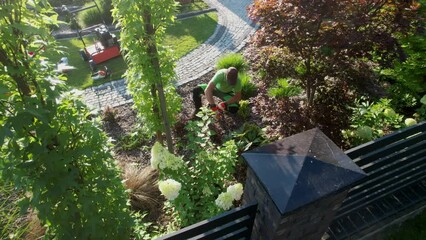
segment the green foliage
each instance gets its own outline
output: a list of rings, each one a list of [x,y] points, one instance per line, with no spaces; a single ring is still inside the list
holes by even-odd
[[[282,98],[287,98],[301,94],[303,90],[298,86],[291,85],[289,82],[290,79],[286,78],[281,78],[283,79],[278,79],[277,83],[277,87],[270,88],[268,91],[268,95],[271,97]]]
[[[416,97],[418,94],[412,91],[411,90],[400,83],[393,83],[387,90],[390,95],[389,97],[392,99],[391,104],[394,109],[398,109],[402,110],[407,109],[411,109],[415,107],[418,103]]]
[[[23,212],[30,207],[36,211],[41,222],[48,227],[47,236],[62,239],[76,238],[81,239],[128,239],[132,223],[127,204],[127,197],[120,178],[120,173],[113,160],[106,134],[100,130],[98,120],[92,118],[85,105],[66,91],[64,83],[55,79],[50,65],[42,63],[44,51],[53,51],[55,47],[48,25],[57,23],[53,14],[46,1],[34,1],[32,8],[28,8],[25,1],[12,1],[0,4],[0,14],[7,17],[0,19],[0,43],[0,52],[3,57],[0,60],[0,157],[0,174],[2,178],[12,182],[16,188],[26,193],[19,203]],[[33,52],[31,58],[28,52]]]
[[[139,148],[145,144],[147,139],[149,139],[149,135],[148,137],[143,131],[142,128],[136,128],[138,129],[134,131],[129,134],[127,134],[118,139],[117,145],[118,149],[128,151],[133,150]]]
[[[419,119],[422,120],[426,120],[426,95],[425,95],[421,98],[420,103],[422,104],[421,107],[416,110],[416,114],[417,114]]]
[[[407,113],[411,114],[414,109],[419,106],[418,101],[422,95],[426,93],[426,41],[423,33],[422,34],[405,37],[400,39],[404,52],[408,57],[403,61],[395,61],[393,68],[385,69],[379,73],[388,80],[394,82],[388,90],[391,95],[393,106],[397,109],[408,109]],[[418,111],[420,115],[423,115],[422,106]]]
[[[241,91],[242,99],[245,100],[255,96],[257,92],[257,88],[255,84],[251,81],[251,76],[243,72],[241,72],[238,74],[241,81],[242,90]]]
[[[261,129],[257,124],[251,123],[247,123],[246,121],[239,129],[229,134],[228,139],[232,139],[234,141],[238,148],[239,152],[247,151],[258,146],[266,144],[268,141],[265,133],[265,129]]]
[[[250,102],[247,100],[242,100],[239,102],[240,106],[237,113],[243,120],[247,120],[250,116]]]
[[[128,64],[128,68],[125,75],[127,80],[129,90],[133,97],[134,102],[137,109],[139,119],[143,122],[144,130],[151,135],[157,134],[157,140],[160,140],[161,134],[165,131],[169,149],[173,147],[171,136],[171,128],[181,107],[181,98],[176,92],[173,82],[175,75],[174,69],[175,65],[175,58],[171,53],[170,49],[164,46],[165,29],[173,23],[175,18],[176,4],[175,0],[147,1],[134,1],[130,4],[125,0],[117,0],[113,2],[114,6],[113,15],[121,29],[121,47],[125,55],[125,59]]]
[[[409,89],[412,93],[426,93],[426,78],[425,80],[426,72],[426,40],[424,35],[413,35],[400,40],[404,51],[408,56],[406,60],[402,62],[396,61],[393,69],[386,69],[381,71],[381,74],[391,78],[395,80],[405,88]]]
[[[239,71],[237,72],[243,72],[247,67],[246,63],[243,56],[241,54],[237,53],[229,53],[223,56],[218,59],[216,65],[216,69],[221,69],[225,68],[234,67]]]
[[[403,127],[403,116],[395,112],[391,107],[390,100],[386,99],[381,99],[379,102],[371,103],[363,98],[357,100],[354,107],[352,108],[353,112],[351,118],[351,125],[350,129],[342,130],[342,135],[348,141],[349,145],[354,146],[364,143],[383,136],[393,131]]]
[[[153,226],[152,222],[147,222],[143,220],[147,215],[146,213],[140,214],[142,213],[137,212],[133,212],[133,217],[135,220],[134,235],[135,239],[142,240],[149,240],[157,238],[159,236],[158,229],[154,226]]]
[[[174,200],[170,200],[168,204],[169,209],[173,212],[173,217],[177,224],[182,227],[207,219],[223,211],[222,209],[215,205],[215,201],[220,193],[226,189],[230,182],[234,181],[233,176],[237,159],[237,148],[234,141],[228,141],[219,147],[213,144],[210,138],[213,133],[208,126],[212,123],[214,112],[203,107],[198,114],[200,121],[190,121],[186,127],[188,131],[188,142],[187,146],[191,153],[189,159],[183,160],[167,153],[156,154],[157,151],[152,152],[151,164],[159,159],[176,159],[159,165],[160,176],[160,180],[172,179],[182,184],[178,195]]]
[[[7,131],[3,149],[7,154],[1,165],[3,175],[9,179],[14,179],[16,186],[32,193],[31,198],[26,199],[22,202],[25,210],[29,205],[38,210],[39,219],[48,225],[49,233],[59,237],[78,236],[82,238],[93,237],[108,237],[119,238],[129,231],[130,223],[126,202],[126,195],[120,180],[118,170],[113,163],[109,147],[105,146],[108,137],[96,127],[96,123],[87,119],[89,113],[84,107],[82,103],[72,99],[64,99],[59,105],[52,104],[52,108],[44,108],[40,105],[24,106],[14,105],[23,109],[8,117],[3,125],[15,133],[11,136]],[[34,119],[32,123],[21,118]]]

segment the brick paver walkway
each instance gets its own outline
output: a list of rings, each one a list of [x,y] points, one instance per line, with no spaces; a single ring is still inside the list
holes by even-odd
[[[218,58],[226,53],[233,52],[238,52],[245,45],[248,38],[255,30],[255,25],[248,19],[246,8],[253,0],[204,0],[211,7],[216,8],[218,15],[218,24],[213,35],[207,41],[191,52],[179,60],[175,69],[177,76],[177,84],[180,85],[196,79],[213,70],[215,64]],[[96,109],[103,109],[108,106],[113,107],[120,106],[133,101],[127,90],[126,85],[126,81],[123,79],[104,84],[99,86],[87,88],[84,92],[84,101],[90,106]]]

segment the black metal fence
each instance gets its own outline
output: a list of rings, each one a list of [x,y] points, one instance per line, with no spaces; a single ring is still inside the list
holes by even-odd
[[[231,210],[208,220],[205,220],[190,226],[184,228],[176,232],[164,236],[157,239],[162,240],[202,239],[250,239],[257,208],[257,203],[247,205]]]
[[[330,239],[346,239],[355,237],[373,225],[377,223],[396,216],[399,213],[423,203],[426,199],[426,121],[417,125],[396,132],[384,137],[349,150],[345,153],[369,175],[351,189],[329,228],[328,234]]]

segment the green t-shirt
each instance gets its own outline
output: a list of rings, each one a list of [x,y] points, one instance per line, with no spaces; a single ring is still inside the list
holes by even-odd
[[[240,92],[241,92],[242,87],[240,78],[238,76],[236,84],[234,85],[233,86],[228,83],[226,79],[226,75],[227,69],[222,69],[218,71],[217,72],[214,76],[211,81],[212,82],[215,84],[216,89],[224,93],[228,93],[232,91],[235,93]]]

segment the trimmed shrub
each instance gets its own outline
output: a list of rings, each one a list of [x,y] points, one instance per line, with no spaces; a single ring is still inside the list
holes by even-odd
[[[236,53],[229,53],[231,54],[227,54],[218,59],[216,66],[216,69],[221,69],[225,68],[234,67],[241,73],[242,72],[246,69],[247,66],[245,61],[243,55]]]
[[[257,92],[257,88],[255,84],[251,81],[251,77],[247,74],[243,72],[244,73],[239,73],[239,76],[241,80],[242,88],[242,99],[245,100],[255,96]]]
[[[239,104],[241,104],[240,105],[239,109],[237,113],[245,122],[250,116],[250,102],[247,100],[241,100]]]

